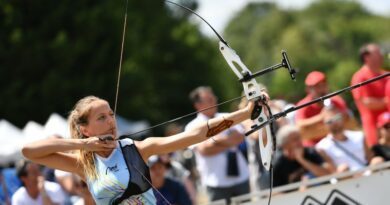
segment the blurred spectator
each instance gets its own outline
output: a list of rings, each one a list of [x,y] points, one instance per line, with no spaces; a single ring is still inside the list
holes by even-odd
[[[299,130],[298,128],[292,125],[287,125],[280,128],[276,136],[278,148],[275,154],[274,163],[274,169],[273,186],[279,186],[299,181],[308,176],[309,178],[326,175],[331,173],[331,160],[328,158],[322,158],[318,152],[314,148],[304,147],[303,146]]]
[[[73,178],[74,190],[80,198],[72,205],[95,205],[94,199],[88,189],[87,185],[83,180],[82,182],[81,178],[76,175],[73,175]]]
[[[366,138],[367,143],[370,147],[377,143],[378,139],[377,140],[376,120],[380,114],[386,111],[386,107],[388,103],[385,96],[385,90],[387,78],[383,78],[383,79],[373,82],[356,89],[352,90],[353,97],[360,114]],[[383,57],[380,50],[379,46],[375,44],[368,44],[363,46],[360,50],[360,56],[363,66],[353,75],[351,83],[353,85],[357,84],[375,77],[385,73],[385,72],[381,67],[383,63]]]
[[[70,205],[72,204],[70,200],[72,195],[75,195],[76,193],[76,187],[74,177],[72,173],[63,171],[61,170],[55,170],[54,173],[55,178],[56,182],[60,185],[65,195],[65,205]]]
[[[359,131],[352,131],[344,129],[344,124],[342,112],[338,108],[334,106],[328,106],[324,113],[324,122],[327,126],[330,132],[327,136],[320,141],[316,146],[316,150],[322,151],[323,156],[327,156],[331,158],[334,164],[333,171],[341,172],[344,171],[354,171],[365,167],[371,159],[372,155],[366,144],[364,140],[364,136],[363,132]]]
[[[186,169],[190,171],[191,177],[193,181],[195,181],[197,177],[196,168],[195,158],[193,153],[191,149],[187,148],[186,149],[180,150],[177,151],[170,155],[170,158],[182,164]],[[170,136],[183,132],[183,128],[181,125],[174,123],[170,123],[165,129],[165,136]]]
[[[326,135],[328,131],[326,127],[323,123],[323,117],[324,115],[322,111],[324,106],[322,102],[312,104],[301,109],[296,112],[296,123],[300,130],[303,141],[304,146],[313,146]],[[328,87],[325,74],[321,72],[317,71],[313,71],[308,74],[305,80],[306,90],[307,94],[305,98],[298,102],[297,105],[301,105],[310,101],[328,94]],[[330,99],[333,104],[334,104],[344,111],[348,109],[344,100],[339,96],[335,96]]]
[[[390,113],[390,80],[387,80],[385,89],[385,93],[386,99],[385,99],[387,106],[387,111],[389,111]]]
[[[27,204],[32,205],[64,204],[65,198],[60,186],[57,183],[46,181],[45,180],[41,173],[40,166],[32,162],[23,160],[18,164],[16,168],[18,176],[22,182],[23,186],[16,191],[12,197],[12,205],[23,205]]]
[[[242,153],[238,150],[237,146],[242,143],[244,139],[244,135],[240,126],[235,126],[207,140],[193,146],[198,170],[200,174],[202,184],[206,186],[210,201],[222,199],[229,201],[231,197],[249,193],[249,173],[247,163]],[[210,87],[199,87],[190,93],[190,98],[195,109],[202,112],[198,113],[197,117],[186,126],[186,131],[193,128],[200,124],[204,124],[209,119],[215,117],[222,117],[224,113],[217,113],[217,106],[206,110],[203,109],[217,105],[217,99]]]
[[[374,156],[378,156],[383,158],[386,161],[390,161],[390,112],[383,112],[378,118],[377,124],[378,130],[379,135],[378,133],[379,138],[378,141],[379,143],[373,146],[372,149]]]
[[[42,176],[44,177],[46,181],[55,182],[56,182],[55,174],[54,173],[55,171],[56,170],[48,167],[43,167],[41,173],[42,171]]]
[[[185,149],[183,150],[179,150],[173,153],[168,154],[160,155],[161,160],[163,161],[167,168],[167,172],[166,176],[170,177],[178,181],[183,182],[187,192],[189,193],[191,200],[193,204],[197,204],[196,198],[197,194],[195,183],[197,178],[197,175],[195,165],[195,160],[192,151],[189,149]],[[183,127],[181,125],[174,123],[170,123],[165,129],[165,136],[171,136],[179,133],[183,131]],[[189,158],[187,153],[191,153],[191,154]],[[187,167],[182,166],[187,164]]]
[[[165,176],[175,180],[178,181],[182,182],[185,187],[187,192],[191,198],[192,204],[197,204],[196,201],[196,191],[195,186],[193,182],[190,178],[190,172],[186,169],[183,166],[183,165],[176,161],[171,159],[171,154],[164,154],[159,156],[161,161],[163,162],[166,167],[166,172]]]
[[[189,195],[183,185],[177,181],[170,178],[166,177],[166,166],[158,155],[154,155],[149,158],[148,163],[149,168],[150,166],[150,172],[152,184],[157,190],[153,190],[157,201],[157,205],[163,205],[167,204],[167,199],[169,202],[169,204],[184,205],[191,205],[192,203],[190,199]]]
[[[5,180],[5,178],[2,173],[2,168],[0,168],[0,190],[1,188],[0,193],[0,204],[8,205],[12,205],[11,204],[10,193],[9,195],[8,190]]]
[[[0,204],[10,205],[11,203],[11,197],[21,185],[20,181],[16,175],[15,168],[10,168],[12,167],[6,168],[0,167]]]
[[[288,109],[289,108],[294,106],[294,105],[282,99],[271,99],[269,103],[272,113],[275,114],[283,111]],[[279,128],[285,125],[290,124],[295,124],[295,112],[291,112],[286,116],[278,119],[277,122],[277,127]],[[275,131],[277,132],[277,128]]]

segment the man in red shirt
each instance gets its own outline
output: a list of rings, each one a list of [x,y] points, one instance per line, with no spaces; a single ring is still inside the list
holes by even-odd
[[[324,112],[322,112],[324,106],[324,102],[319,102],[303,108],[298,110],[295,117],[296,123],[300,130],[303,140],[304,146],[313,146],[329,132],[323,122]],[[307,95],[304,99],[300,100],[297,104],[298,106],[325,95],[328,94],[328,86],[326,81],[326,77],[324,73],[317,71],[313,71],[308,74],[305,80],[306,89]],[[346,113],[347,111],[347,107],[345,101],[339,96],[335,96],[330,99],[331,104],[337,107],[341,110]]]
[[[385,90],[387,78],[383,78],[383,79],[376,81],[361,87],[353,90],[352,92],[355,103],[359,111],[361,118],[363,127],[366,137],[367,144],[370,146],[377,144],[376,120],[380,114],[386,111],[387,102],[386,97]],[[383,63],[383,56],[378,45],[374,44],[367,44],[360,49],[360,56],[363,66],[353,75],[351,83],[353,85],[370,79],[385,73],[385,72],[381,67]]]
[[[390,102],[389,104],[390,100],[390,80],[387,80],[385,89],[385,93],[387,104],[386,102],[387,106],[387,111],[390,111]]]

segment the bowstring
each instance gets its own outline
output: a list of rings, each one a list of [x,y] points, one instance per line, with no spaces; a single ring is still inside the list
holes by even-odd
[[[115,98],[114,111],[114,115],[116,115],[118,99],[119,94],[119,90],[121,74],[123,58],[124,48],[124,44],[126,32],[127,22],[128,4],[128,0],[126,0],[126,4],[125,11],[123,28],[122,35],[121,50],[119,64],[117,79],[116,91]]]
[[[213,106],[208,107],[201,110],[189,113],[175,118],[158,124],[152,126],[147,128],[130,134],[122,135],[121,138],[130,138],[130,136],[131,136],[145,132],[161,126],[171,123],[193,115],[197,114],[210,109],[235,101],[247,96],[244,95],[242,96],[241,96],[224,101]]]
[[[128,4],[128,0],[126,0],[126,4],[125,11],[122,36],[121,49],[120,58],[118,72],[116,90],[115,99],[114,112],[114,116],[116,116],[117,107],[119,92],[120,81],[121,75],[122,66],[124,49],[124,44],[126,32],[127,22]],[[168,205],[172,205],[171,204],[162,194],[156,187],[155,188],[149,179],[135,166],[131,163],[130,163],[139,173],[159,195],[163,198],[164,202],[168,204]]]

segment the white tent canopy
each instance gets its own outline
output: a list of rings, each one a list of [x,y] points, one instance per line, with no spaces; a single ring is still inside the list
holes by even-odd
[[[29,121],[25,126],[22,131],[22,132],[24,136],[25,140],[32,141],[35,139],[39,139],[43,138],[44,135],[43,126],[38,123],[34,121]]]
[[[18,154],[18,150],[20,150],[21,145],[20,143],[23,139],[23,134],[21,130],[9,122],[5,120],[1,120],[0,123],[0,164],[7,164],[16,160],[20,157],[20,154]]]
[[[45,136],[46,136],[58,135],[65,138],[69,138],[70,137],[70,133],[68,123],[67,125],[67,120],[58,114],[56,113],[52,113],[49,118],[46,122],[44,126],[44,132]]]

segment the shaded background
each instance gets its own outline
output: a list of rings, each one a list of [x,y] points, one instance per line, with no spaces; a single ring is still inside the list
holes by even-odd
[[[108,100],[113,107],[119,63],[121,38],[125,8],[125,1],[82,0],[78,1],[54,1],[42,0],[39,4],[31,1],[11,0],[0,0],[0,119],[5,119],[22,128],[30,119],[43,124],[51,113],[56,112],[65,117],[77,100],[87,95],[95,95]],[[313,70],[320,70],[327,73],[331,90],[335,90],[348,86],[352,75],[361,65],[358,58],[358,50],[364,43],[373,42],[379,43],[387,54],[390,50],[390,15],[375,15],[357,2],[344,0],[318,0],[299,10],[282,9],[274,3],[250,3],[240,11],[230,20],[222,33],[225,38],[241,57],[243,62],[253,71],[281,62],[281,49],[287,50],[291,63],[300,70],[296,82],[291,81],[287,72],[280,70],[257,80],[267,86],[272,98],[282,98],[294,103],[304,96],[304,79],[307,73]],[[129,0],[124,57],[120,85],[118,108],[118,114],[128,119],[137,120],[147,119],[152,124],[164,121],[194,111],[188,99],[188,93],[194,88],[201,85],[211,85],[221,101],[240,95],[242,87],[219,52],[217,39],[199,31],[200,23],[194,23],[192,15],[181,9],[160,1],[139,1]],[[197,0],[179,2],[194,9],[198,7]],[[343,95],[350,107],[356,109],[349,92]],[[233,104],[220,108],[225,111],[235,109]],[[388,58],[384,66],[389,69]],[[161,129],[154,134],[161,134]]]

